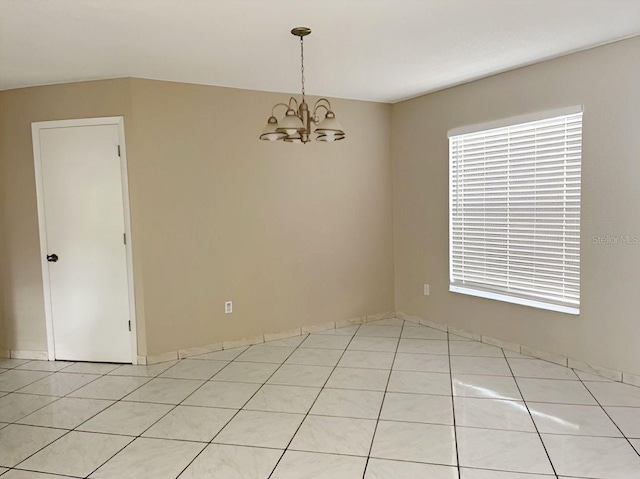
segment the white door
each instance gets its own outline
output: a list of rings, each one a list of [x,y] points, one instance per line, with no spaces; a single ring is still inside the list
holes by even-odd
[[[97,125],[34,129],[34,142],[38,142],[41,172],[40,199],[44,223],[46,242],[43,246],[47,256],[50,298],[50,307],[55,359],[66,360],[119,362],[132,362],[129,290],[125,241],[125,223],[121,165],[119,153],[119,128],[117,124]]]

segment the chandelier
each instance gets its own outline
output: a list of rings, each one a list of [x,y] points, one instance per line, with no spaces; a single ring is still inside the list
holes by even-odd
[[[292,34],[300,38],[301,65],[301,88],[302,98],[300,104],[294,97],[290,98],[288,104],[278,103],[273,106],[271,115],[259,138],[262,140],[273,141],[281,140],[292,143],[307,143],[311,141],[312,123],[314,126],[313,133],[316,133],[316,141],[331,142],[345,139],[345,133],[336,118],[328,99],[322,98],[315,102],[312,112],[305,100],[304,50],[304,37],[311,33],[311,29],[304,27],[296,27],[291,30]],[[275,116],[275,110],[279,107],[286,107],[285,116],[279,120]],[[321,120],[320,113],[325,113]]]

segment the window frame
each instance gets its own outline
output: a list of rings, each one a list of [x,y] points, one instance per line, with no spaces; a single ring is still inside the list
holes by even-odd
[[[476,133],[541,121],[561,117],[566,117],[584,113],[584,108],[580,105],[516,116],[493,121],[456,128],[448,131],[449,149],[448,153],[449,167],[449,292],[462,294],[547,310],[576,315],[580,315],[580,298],[581,272],[578,273],[578,294],[577,305],[560,304],[551,300],[547,301],[539,299],[527,298],[517,294],[510,294],[506,291],[500,291],[498,287],[494,289],[490,287],[484,288],[480,285],[476,284],[469,286],[462,284],[454,284],[454,203],[452,137]],[[581,117],[580,156],[580,175],[579,182],[580,186],[579,209],[581,213],[582,195],[582,186],[583,138],[582,129],[585,121]],[[581,261],[580,240],[582,229],[582,222],[580,213],[578,228],[578,268]]]

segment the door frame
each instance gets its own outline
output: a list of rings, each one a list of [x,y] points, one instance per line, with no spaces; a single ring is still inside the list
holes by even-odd
[[[40,238],[40,250],[44,297],[45,320],[47,337],[48,359],[51,361],[55,360],[54,330],[49,271],[47,259],[47,239],[40,142],[40,131],[48,129],[108,125],[116,125],[118,129],[118,139],[120,147],[120,159],[124,214],[124,223],[126,238],[126,261],[128,288],[129,310],[131,325],[131,340],[132,364],[138,364],[137,332],[132,244],[126,148],[125,141],[124,120],[123,116],[111,117],[76,119],[35,122],[31,122],[34,160],[39,232]]]

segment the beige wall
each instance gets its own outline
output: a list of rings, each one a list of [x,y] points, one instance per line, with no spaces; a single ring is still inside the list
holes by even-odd
[[[394,309],[390,139],[385,133],[390,127],[390,105],[338,100],[333,104],[348,134],[348,140],[334,144],[291,145],[256,140],[275,102],[286,100],[286,95],[142,80],[132,80],[135,147],[130,164],[131,200],[133,205],[134,243],[144,276],[144,298],[149,354],[320,323]],[[233,300],[234,313],[223,315],[224,300]]]
[[[256,140],[274,103],[288,99],[287,95],[133,79],[125,79],[23,89],[0,93],[3,104],[0,127],[3,143],[0,153],[6,172],[3,183],[7,189],[3,230],[7,230],[6,305],[9,344],[13,349],[46,350],[30,121],[117,115],[125,115],[140,354],[153,354],[369,314],[394,310],[390,136],[390,105],[336,100],[334,106],[348,133],[347,140],[334,144],[287,145]],[[222,314],[225,300],[234,300],[234,314]]]
[[[640,374],[640,318],[639,314],[640,282],[640,244],[594,245],[592,236],[640,235],[640,37],[628,40],[513,71],[394,105],[392,112],[393,141],[395,276],[396,310],[425,316],[434,321],[630,373]],[[447,131],[452,128],[571,105],[584,105],[581,237],[581,315],[573,316],[467,296],[448,292],[448,148]],[[431,296],[422,296],[422,283],[430,283]]]

